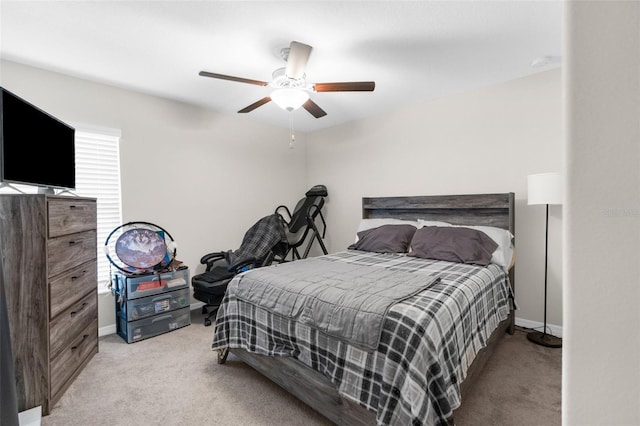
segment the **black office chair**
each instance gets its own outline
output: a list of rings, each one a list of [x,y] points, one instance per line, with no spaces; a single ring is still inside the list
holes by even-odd
[[[326,231],[326,223],[322,213],[322,208],[324,205],[324,197],[328,196],[326,186],[322,185],[316,185],[305,193],[305,198],[301,199],[296,205],[292,214],[285,205],[277,206],[275,213],[282,215],[284,212],[288,217],[283,217],[285,221],[285,228],[288,245],[288,251],[280,261],[285,261],[287,256],[291,253],[291,260],[306,258],[315,240],[318,242],[324,254],[328,253],[323,241]],[[322,223],[323,229],[321,234],[315,222],[318,216]],[[308,242],[302,257],[298,250],[307,240]],[[308,238],[310,232],[312,235]]]
[[[194,298],[205,303],[201,312],[206,316],[204,320],[205,327],[211,325],[211,318],[216,314],[224,296],[229,282],[239,273],[255,268],[270,265],[276,257],[284,257],[289,249],[285,231],[283,218],[276,213],[262,218],[247,231],[239,249],[234,251],[223,251],[206,254],[201,258],[200,263],[206,265],[205,272],[191,277]]]

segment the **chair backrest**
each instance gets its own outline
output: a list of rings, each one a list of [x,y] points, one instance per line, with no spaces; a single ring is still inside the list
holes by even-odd
[[[324,204],[324,198],[320,196],[316,196],[312,197],[307,197],[299,201],[294,209],[288,228],[289,232],[296,233],[301,229],[307,225],[307,219],[308,215],[312,220],[317,216]],[[318,208],[313,207],[314,205]]]
[[[301,199],[296,205],[292,213],[288,226],[288,231],[295,234],[304,227],[307,226],[307,218],[315,219],[324,205],[324,199],[327,195],[327,191],[325,185],[316,185],[305,193],[305,198]]]

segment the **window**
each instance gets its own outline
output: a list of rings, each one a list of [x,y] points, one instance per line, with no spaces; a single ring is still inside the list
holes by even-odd
[[[106,292],[110,277],[110,265],[103,250],[104,243],[111,231],[122,224],[120,178],[119,150],[120,130],[84,128],[76,125],[75,142],[76,182],[76,194],[97,199],[98,288],[99,292]]]

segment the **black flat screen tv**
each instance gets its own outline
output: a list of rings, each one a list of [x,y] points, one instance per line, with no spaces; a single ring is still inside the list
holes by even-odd
[[[32,185],[46,188],[75,189],[75,129],[0,86],[0,182]]]

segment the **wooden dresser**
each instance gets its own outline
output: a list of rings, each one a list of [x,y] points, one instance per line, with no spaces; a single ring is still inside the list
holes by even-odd
[[[11,340],[14,357],[18,403],[20,412],[40,405],[46,416],[71,383],[98,350],[96,204],[96,199],[35,194],[31,195],[2,194],[0,198],[0,243],[2,247],[2,281],[5,287],[8,309]]]

